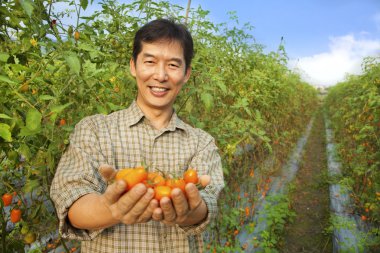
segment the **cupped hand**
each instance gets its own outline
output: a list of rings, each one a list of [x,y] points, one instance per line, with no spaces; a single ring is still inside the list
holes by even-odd
[[[122,180],[118,180],[108,185],[106,191],[101,196],[101,201],[111,212],[113,219],[125,224],[129,224],[142,223],[151,220],[154,211],[158,206],[158,201],[154,199],[154,192],[152,188],[147,188],[144,184],[140,183],[135,186],[127,192],[125,192],[126,186],[125,182]],[[103,165],[99,167],[99,171],[102,176],[107,182],[111,182],[115,177],[116,171],[111,165]]]
[[[152,218],[157,221],[161,221],[168,225],[172,225],[176,224],[181,225],[193,225],[198,223],[202,221],[207,215],[207,207],[198,190],[195,184],[189,183],[185,186],[186,195],[178,188],[173,189],[171,193],[171,198],[165,197],[160,200],[159,207],[155,208],[153,212]]]

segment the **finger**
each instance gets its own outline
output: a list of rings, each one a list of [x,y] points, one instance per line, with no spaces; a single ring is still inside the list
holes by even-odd
[[[188,201],[190,210],[196,209],[202,202],[202,198],[195,184],[191,183],[188,183],[185,188],[187,197],[188,197]]]
[[[199,177],[199,181],[202,187],[205,187],[210,184],[211,180],[211,176],[209,175],[203,175]]]
[[[161,208],[159,207],[158,207],[154,209],[153,212],[152,216],[153,220],[158,221],[162,221],[163,219],[163,212]]]
[[[139,222],[146,222],[152,219],[153,213],[156,208],[158,208],[158,204],[157,200],[153,199],[154,200],[151,200],[148,206],[142,215],[140,215],[138,223]]]
[[[103,164],[99,166],[99,171],[102,177],[107,181],[111,181],[115,177],[116,173],[116,171],[113,166],[107,164]]]
[[[176,217],[176,213],[171,201],[168,197],[163,197],[160,201],[160,206],[162,210],[163,214],[163,220],[170,223],[175,221]]]
[[[147,191],[147,189],[145,185],[141,183],[140,183],[136,185],[129,191],[122,196],[121,197],[117,203],[117,207],[116,208],[120,211],[123,216],[131,210],[136,204],[145,194]],[[116,182],[124,182],[123,180],[119,180]]]
[[[186,197],[180,189],[176,188],[174,189],[173,189],[171,194],[172,200],[176,214],[176,216],[185,216],[189,211],[189,206]]]
[[[126,188],[126,184],[124,181],[120,180],[108,186],[103,196],[106,202],[109,206],[115,204],[119,199],[121,195],[125,192]]]
[[[127,224],[132,224],[138,222],[140,222],[140,217],[145,211],[148,207],[150,203],[150,202],[154,196],[154,192],[152,188],[148,188],[145,193],[132,208],[129,212],[127,212],[122,221]],[[150,218],[149,215],[148,218]]]

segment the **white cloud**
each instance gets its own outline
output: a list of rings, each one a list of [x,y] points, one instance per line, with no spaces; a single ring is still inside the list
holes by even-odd
[[[339,37],[330,37],[329,51],[324,53],[313,55],[314,56],[300,58],[299,60],[290,62],[291,67],[298,69],[303,79],[311,84],[318,86],[330,86],[344,80],[345,76],[348,74],[361,74],[361,64],[364,57],[369,56],[380,55],[380,40],[376,40],[363,38],[356,39],[354,35],[350,34]]]

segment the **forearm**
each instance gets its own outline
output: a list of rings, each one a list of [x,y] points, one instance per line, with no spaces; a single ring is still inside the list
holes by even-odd
[[[73,203],[68,212],[68,217],[71,224],[75,227],[81,229],[86,229],[91,230],[105,228],[112,226],[119,223],[119,220],[115,219],[112,215],[110,210],[103,202],[101,195],[94,193],[89,194],[85,195]]]

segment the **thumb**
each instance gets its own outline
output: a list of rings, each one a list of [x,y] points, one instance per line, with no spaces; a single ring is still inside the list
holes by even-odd
[[[99,166],[99,172],[103,178],[107,181],[111,181],[116,175],[116,171],[113,166],[107,164],[103,164]]]
[[[117,202],[122,194],[126,191],[126,183],[122,180],[117,180],[117,181],[107,187],[107,188],[103,195],[108,205],[111,205]]]
[[[188,183],[185,188],[187,197],[188,197],[188,201],[190,209],[192,210],[198,207],[202,202],[202,198],[196,185],[192,183]]]

